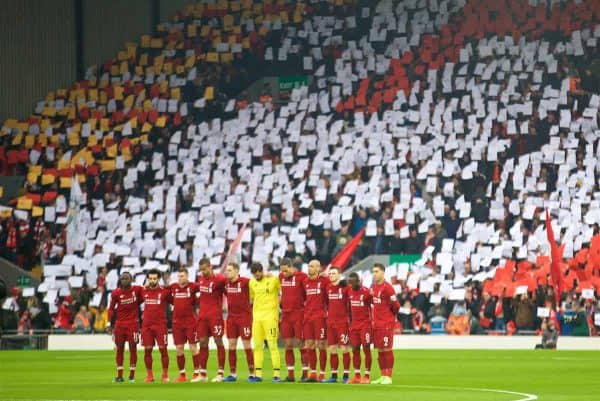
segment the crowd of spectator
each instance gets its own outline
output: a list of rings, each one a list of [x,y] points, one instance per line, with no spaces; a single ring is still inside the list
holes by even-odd
[[[201,256],[209,256],[217,268],[243,223],[251,223],[239,256],[242,263],[257,260],[274,267],[281,257],[291,257],[299,269],[312,257],[326,265],[364,227],[366,232],[353,256],[353,263],[373,254],[416,254],[424,256],[408,277],[391,277],[403,305],[399,318],[401,331],[463,334],[490,331],[513,333],[535,331],[551,320],[563,334],[591,335],[597,330],[595,297],[582,290],[599,288],[600,266],[592,256],[592,239],[599,234],[598,141],[599,82],[593,68],[598,59],[599,6],[591,1],[544,2],[440,1],[428,2],[383,0],[374,7],[367,1],[291,3],[252,2],[262,7],[222,10],[201,3],[188,7],[171,22],[160,25],[157,36],[130,45],[114,59],[89,69],[86,79],[64,92],[52,94],[26,122],[5,122],[0,138],[1,172],[27,175],[26,194],[0,212],[0,255],[28,269],[42,264],[46,285],[29,297],[16,297],[3,308],[5,326],[23,332],[40,327],[72,332],[103,331],[108,295],[116,285],[117,272],[130,268],[143,281],[143,270],[157,265],[165,272],[164,283],[180,265],[194,268]],[[548,253],[543,212],[549,207],[565,247],[565,291],[561,305],[555,305],[547,267],[537,257]],[[252,102],[243,88],[264,75],[312,74],[312,85],[293,91],[288,103],[274,104],[266,87],[259,101]],[[80,214],[84,247],[68,250],[67,219],[74,179],[80,182],[84,199]],[[69,276],[83,276],[82,285],[64,284],[65,274],[52,274],[54,266],[70,266]],[[498,282],[498,271],[509,261],[519,262],[508,281]],[[450,299],[453,288],[465,289],[463,299]],[[515,292],[525,279],[526,292]],[[537,272],[533,281],[525,273]]]

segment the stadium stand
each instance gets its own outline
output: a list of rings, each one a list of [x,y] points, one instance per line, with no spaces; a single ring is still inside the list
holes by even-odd
[[[146,269],[159,267],[166,283],[178,266],[188,266],[194,277],[198,260],[206,255],[217,268],[245,223],[240,256],[246,275],[250,260],[273,266],[284,256],[293,258],[299,267],[315,256],[327,265],[351,238],[364,234],[353,256],[354,263],[372,254],[420,254],[416,263],[391,263],[386,272],[403,301],[399,318],[403,332],[512,333],[539,330],[542,319],[555,319],[563,334],[595,335],[600,324],[600,312],[595,302],[600,283],[599,95],[598,42],[600,35],[600,3],[596,1],[404,1],[380,0],[374,7],[370,1],[300,2],[245,1],[191,6],[136,43],[128,43],[115,59],[89,69],[84,80],[48,95],[26,121],[5,120],[0,136],[1,172],[27,175],[25,194],[1,209],[0,255],[30,269],[42,264],[44,283],[5,300],[6,310],[28,311],[25,300],[44,313],[38,328],[47,328],[51,314],[55,330],[72,331],[74,314],[87,304],[98,322],[104,320],[107,301],[121,271],[130,270],[141,283]],[[312,74],[312,84],[293,89],[288,101],[275,104],[266,90],[256,102],[248,98],[243,89],[262,76]],[[549,210],[555,237],[565,249],[558,279],[553,279],[545,210]],[[564,294],[556,314],[554,293],[557,282]],[[370,273],[362,272],[363,283],[370,286]]]

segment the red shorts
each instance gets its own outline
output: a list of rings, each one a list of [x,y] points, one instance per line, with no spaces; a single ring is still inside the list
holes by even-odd
[[[151,347],[155,345],[155,344],[159,347],[166,347],[168,343],[168,333],[166,324],[162,325],[156,325],[152,326],[142,327],[141,336],[141,342],[143,346],[147,347]]]
[[[303,311],[298,311],[296,312],[290,312],[282,313],[280,324],[280,337],[284,339],[303,339]]]
[[[359,345],[370,346],[372,339],[372,330],[370,326],[365,327],[359,328],[361,327],[350,329],[350,343],[352,347],[359,347]]]
[[[198,342],[198,339],[195,327],[181,327],[173,326],[172,334],[173,336],[173,340],[175,345],[184,345],[186,342],[190,344],[194,344]]]
[[[122,345],[127,342],[132,343],[138,343],[140,335],[139,327],[131,326],[116,326],[113,331],[113,340],[116,345]]]
[[[211,336],[217,338],[223,336],[224,332],[224,323],[222,317],[200,317],[197,322],[196,332],[197,331],[198,338],[206,338]]]
[[[326,340],[326,324],[324,318],[309,320],[304,321],[303,330],[303,339],[312,340]]]
[[[250,340],[252,336],[252,321],[247,319],[228,318],[226,321],[226,332],[227,338],[232,339],[236,339],[240,337],[244,340]]]
[[[394,335],[393,334],[393,325],[389,325],[391,326],[375,328],[373,330],[373,343],[375,348],[378,349],[392,348]]]
[[[338,345],[340,346],[344,346],[348,345],[349,341],[349,332],[347,323],[329,323],[327,326],[327,345],[330,346]]]

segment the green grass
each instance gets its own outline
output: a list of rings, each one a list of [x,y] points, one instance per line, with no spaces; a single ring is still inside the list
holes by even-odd
[[[485,391],[500,390],[537,395],[539,400],[549,401],[600,400],[600,382],[598,378],[600,355],[596,352],[541,351],[397,351],[393,386],[325,384],[271,384],[269,367],[265,366],[266,383],[246,384],[245,357],[241,352],[238,357],[241,382],[213,384],[164,384],[158,383],[144,384],[143,354],[139,353],[137,383],[111,384],[114,375],[114,354],[110,352],[8,351],[0,352],[0,400],[6,400],[220,400],[250,401],[313,400],[317,401],[334,400],[352,401],[391,400],[440,401],[513,401],[527,399],[525,395]],[[215,354],[211,352],[209,370],[210,378],[215,373]],[[155,350],[154,370],[157,377],[160,369],[160,361]],[[175,358],[172,353],[170,373],[173,378],[176,373]],[[374,377],[378,377],[378,369],[374,367]],[[191,360],[187,357],[188,373]],[[377,360],[374,354],[374,366]],[[265,355],[268,362],[268,351]]]

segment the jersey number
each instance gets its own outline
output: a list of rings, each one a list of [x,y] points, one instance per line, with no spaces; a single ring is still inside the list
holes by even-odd
[[[215,336],[219,336],[222,335],[223,330],[222,326],[218,325],[217,325],[213,327],[213,332]]]
[[[388,347],[389,343],[389,339],[386,335],[384,338],[383,336],[383,343],[384,347]]]
[[[243,333],[245,337],[246,337],[250,336],[251,332],[250,328],[248,327],[243,327]]]
[[[320,339],[324,339],[325,337],[325,330],[326,329],[322,328],[320,330]]]

